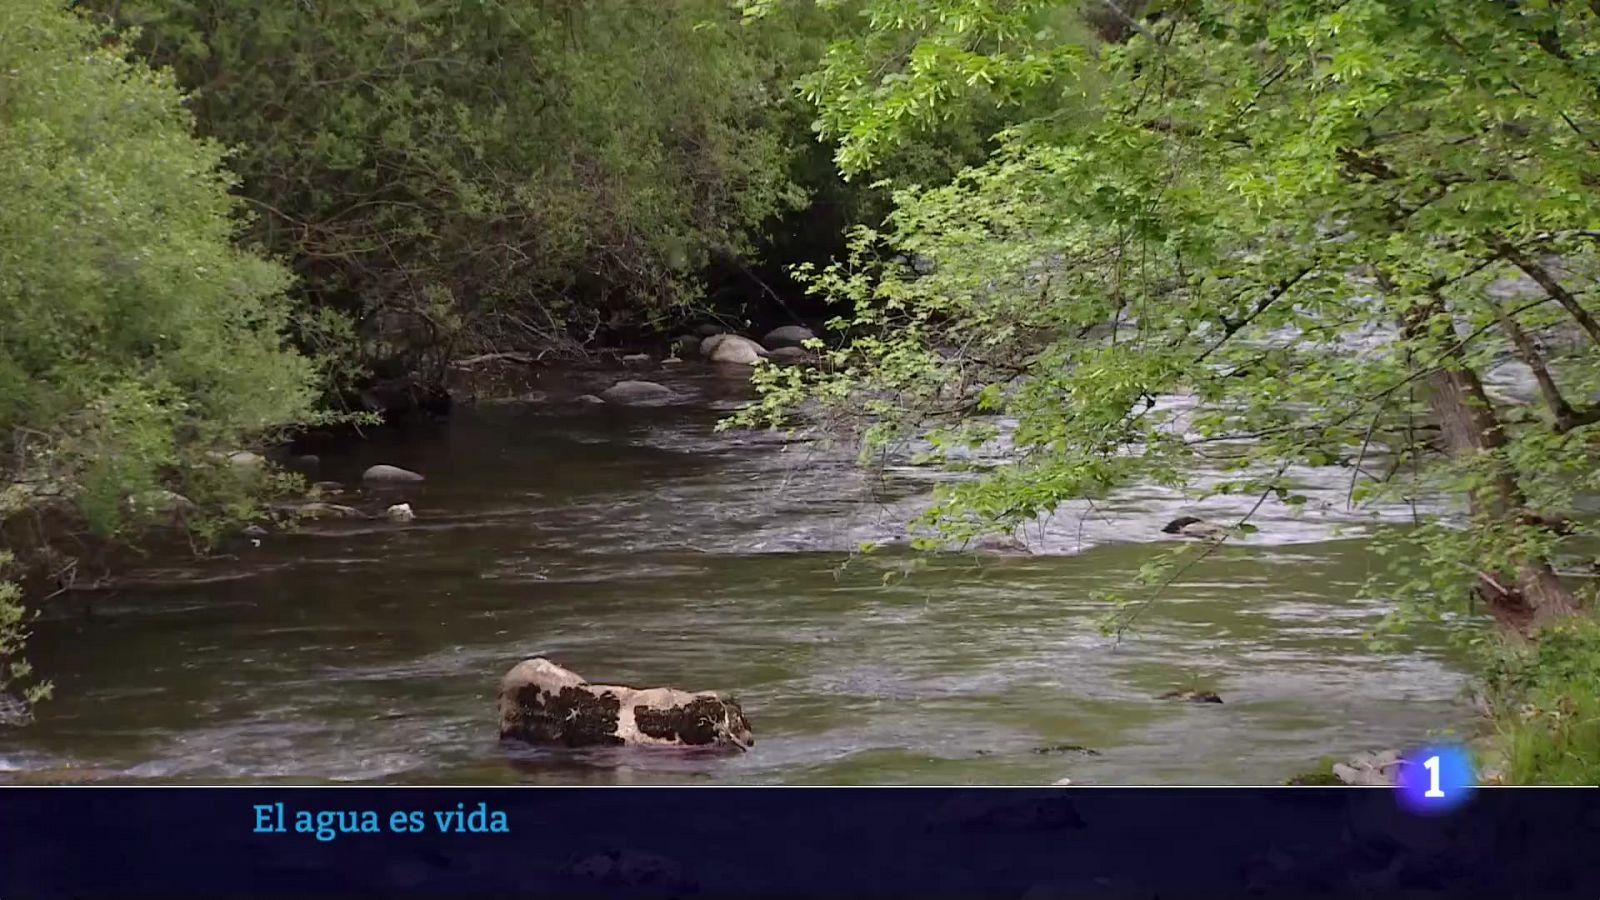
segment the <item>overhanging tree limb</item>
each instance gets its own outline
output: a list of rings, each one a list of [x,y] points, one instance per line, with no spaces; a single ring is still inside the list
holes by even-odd
[[[1497,236],[1491,239],[1492,245],[1503,257],[1515,265],[1538,284],[1548,295],[1565,309],[1589,335],[1596,345],[1600,347],[1600,323],[1579,302],[1576,297],[1543,266],[1507,239]]]

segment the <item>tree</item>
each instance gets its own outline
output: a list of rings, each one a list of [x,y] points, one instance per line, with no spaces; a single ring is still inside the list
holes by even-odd
[[[1464,498],[1461,515],[1427,518],[1407,539],[1420,553],[1397,554],[1405,613],[1437,614],[1481,600],[1507,633],[1530,635],[1578,610],[1571,580],[1559,574],[1595,527],[1570,520],[1575,498],[1600,489],[1596,434],[1600,353],[1586,292],[1592,287],[1600,173],[1600,15],[1590,6],[1461,0],[1160,4],[1115,42],[1072,54],[1027,45],[1028,23],[1068,4],[882,0],[865,4],[881,32],[915,20],[934,41],[958,41],[962,66],[889,66],[875,79],[831,53],[817,79],[821,132],[839,141],[841,165],[862,170],[881,146],[903,139],[971,80],[1057,93],[1056,110],[1012,122],[993,157],[940,188],[903,190],[886,225],[857,233],[850,258],[810,276],[815,290],[854,304],[847,343],[824,374],[764,371],[764,401],[741,416],[746,424],[786,422],[805,398],[863,430],[869,445],[924,441],[931,461],[951,463],[998,437],[1004,419],[1016,461],[945,490],[926,522],[948,537],[1015,528],[1068,502],[1095,498],[1138,478],[1196,493],[1249,492],[1261,503],[1304,504],[1287,476],[1293,466],[1345,465],[1351,473],[1351,503],[1375,503],[1434,493]],[[1506,359],[1526,365],[1541,387],[1538,407],[1512,403],[1487,391],[1481,372]],[[1509,299],[1491,284],[1509,274],[1527,275],[1538,293]],[[918,116],[901,115],[900,96],[921,97]],[[913,255],[933,263],[914,271],[902,262]],[[1036,58],[1085,62],[1038,68]],[[1208,485],[1203,477],[1219,467],[1231,475]]]
[[[787,174],[793,101],[773,78],[797,43],[788,29],[745,30],[721,1],[550,4],[541,0],[352,0],[336,3],[265,5],[248,0],[108,0],[91,4],[113,21],[140,28],[142,52],[179,72],[204,132],[238,150],[232,162],[258,218],[251,237],[293,262],[309,300],[360,322],[364,346],[350,349],[385,375],[416,369],[437,375],[453,354],[480,344],[549,344],[645,329],[698,297],[700,272],[718,256],[746,254],[765,220],[805,201]]]
[[[174,514],[180,500],[213,507],[243,496],[245,476],[219,455],[310,415],[317,385],[314,363],[284,346],[290,276],[280,265],[234,246],[240,211],[219,144],[194,138],[189,114],[170,74],[129,60],[116,41],[102,47],[99,30],[51,0],[14,0],[0,5],[0,195],[0,378],[0,526],[11,549],[59,535],[37,533],[45,511],[100,539],[129,536]],[[0,687],[4,687],[26,622],[14,590],[0,584]]]

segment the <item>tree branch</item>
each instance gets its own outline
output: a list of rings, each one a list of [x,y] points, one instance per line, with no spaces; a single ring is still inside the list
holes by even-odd
[[[1566,309],[1600,347],[1600,323],[1579,302],[1576,297],[1545,268],[1508,240],[1498,235],[1490,238],[1493,246],[1504,258],[1511,262],[1537,283],[1549,296]]]

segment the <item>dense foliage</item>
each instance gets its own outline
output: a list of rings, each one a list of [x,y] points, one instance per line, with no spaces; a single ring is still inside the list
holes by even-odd
[[[312,363],[282,343],[291,314],[284,295],[291,277],[281,266],[234,246],[238,209],[220,145],[192,137],[192,121],[170,76],[126,58],[118,47],[98,48],[98,31],[47,0],[18,0],[0,8],[0,195],[0,324],[0,483],[5,487],[0,516],[45,498],[74,507],[94,532],[108,535],[145,523],[166,504],[138,500],[164,488],[200,491],[229,465],[208,453],[232,448],[309,414],[316,387]]]
[[[227,453],[310,415],[317,388],[313,363],[285,346],[290,274],[275,263],[234,246],[239,208],[219,144],[197,139],[172,77],[127,58],[120,47],[101,47],[98,30],[49,0],[17,0],[0,5],[0,196],[0,385],[0,529],[8,547],[27,552],[64,532],[102,540],[130,533],[193,508],[248,508],[251,475],[227,460]],[[19,655],[28,620],[15,585],[0,582],[0,691],[26,683],[29,672]],[[24,562],[8,550],[0,552],[0,569]]]
[[[274,253],[292,260],[316,306],[350,315],[362,324],[362,359],[428,372],[472,344],[525,345],[641,332],[700,297],[700,274],[716,259],[747,254],[765,221],[805,202],[790,170],[805,127],[786,85],[785,65],[813,54],[797,24],[785,29],[747,29],[721,0],[677,2],[551,3],[546,0],[362,0],[313,4],[218,0],[108,0],[92,4],[119,25],[139,27],[139,46],[157,63],[175,67],[204,131],[239,151],[232,162],[259,217],[252,236]]]
[[[942,538],[1006,531],[1142,479],[1178,488],[1197,499],[1238,492],[1252,497],[1235,534],[1264,503],[1306,506],[1294,485],[1299,467],[1345,466],[1351,506],[1459,498],[1456,512],[1416,511],[1417,528],[1385,547],[1397,563],[1376,588],[1402,600],[1395,620],[1485,607],[1507,632],[1530,635],[1577,612],[1596,527],[1579,502],[1600,490],[1596,423],[1600,421],[1600,330],[1589,310],[1600,212],[1600,13],[1591,6],[1462,0],[1155,4],[1122,43],[1100,45],[1094,54],[1040,53],[1024,38],[1052,3],[882,2],[860,49],[910,29],[904,63],[865,80],[852,52],[833,52],[816,94],[845,168],[867,167],[880,146],[905,139],[976,79],[992,92],[1055,90],[1056,110],[1014,121],[993,156],[942,187],[903,190],[885,227],[860,229],[849,258],[811,276],[814,290],[853,303],[849,340],[826,373],[764,372],[765,399],[743,422],[785,422],[807,397],[828,426],[861,428],[869,448],[910,444],[932,462],[966,466],[974,452],[1006,441],[1012,461],[946,490],[926,522]],[[1538,396],[1514,397],[1485,388],[1484,371],[1508,362],[1532,376]],[[1184,556],[1214,549],[1184,550],[1145,574],[1158,587]],[[1114,623],[1119,629],[1149,601],[1143,594]]]

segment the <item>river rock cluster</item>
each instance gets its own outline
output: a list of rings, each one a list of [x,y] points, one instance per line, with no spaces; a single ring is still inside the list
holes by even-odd
[[[1395,784],[1400,770],[1405,763],[1399,750],[1390,750],[1359,754],[1347,762],[1334,764],[1331,768],[1333,774],[1346,785],[1367,786],[1391,786]]]
[[[788,325],[774,328],[758,341],[741,335],[715,330],[699,336],[681,335],[672,341],[673,357],[698,357],[708,362],[733,365],[755,365],[762,361],[793,363],[809,361],[813,356],[803,346],[817,336],[808,328],[800,325]]]
[[[719,330],[716,326],[704,326],[701,334],[683,334],[673,339],[670,346],[672,355],[660,361],[664,366],[682,363],[686,357],[720,365],[733,366],[753,366],[764,363],[797,364],[813,362],[816,357],[803,345],[817,337],[809,328],[799,325],[785,325],[771,330],[759,341],[740,335]],[[673,402],[678,396],[670,387],[643,379],[627,379],[616,383],[597,394],[585,394],[575,398],[574,402],[587,404],[638,405],[654,405]],[[621,358],[626,366],[635,367],[647,366],[651,359],[645,354],[630,354]]]

